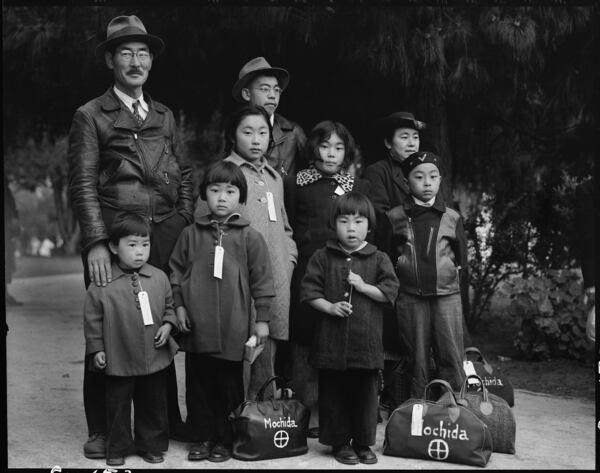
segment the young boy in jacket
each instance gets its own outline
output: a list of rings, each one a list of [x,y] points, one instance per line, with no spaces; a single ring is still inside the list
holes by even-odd
[[[459,280],[460,271],[467,263],[464,230],[460,214],[447,206],[438,193],[441,181],[439,158],[431,152],[415,152],[400,164],[412,196],[402,206],[397,208],[396,231],[404,236],[401,242],[396,267],[400,285],[400,294],[397,302],[401,307],[400,314],[404,314],[399,323],[412,344],[413,377],[411,391],[412,396],[421,397],[430,378],[429,367],[430,348],[433,347],[434,359],[438,371],[437,376],[449,382],[458,391],[464,378],[462,363],[464,348],[461,298]]]

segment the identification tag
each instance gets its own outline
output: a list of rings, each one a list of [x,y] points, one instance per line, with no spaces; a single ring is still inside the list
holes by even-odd
[[[266,195],[268,207],[269,220],[274,222],[277,221],[274,199],[272,192],[266,192]]]
[[[340,196],[344,194],[346,194],[345,193],[344,189],[340,186],[338,185],[334,192],[336,195]]]
[[[467,377],[471,375],[477,375],[473,364],[472,361],[465,360],[464,362],[463,360],[463,367],[465,374]],[[476,378],[469,378],[468,381],[469,384],[478,384],[478,382]]]
[[[144,325],[148,326],[149,325],[153,325],[153,320],[149,300],[147,291],[140,291],[138,294],[138,298],[143,318]]]
[[[224,248],[219,245],[215,247],[214,267],[214,271],[213,276],[216,278],[222,279],[222,273],[224,253]]]
[[[411,436],[422,436],[423,426],[423,404],[415,404],[413,406],[411,418]]]

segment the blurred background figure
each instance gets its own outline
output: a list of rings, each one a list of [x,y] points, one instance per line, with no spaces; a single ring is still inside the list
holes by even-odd
[[[15,245],[15,240],[19,238],[20,228],[15,200],[7,180],[6,176],[4,176],[4,212],[5,224],[4,228],[5,250],[5,295],[6,307],[11,306],[22,305],[22,302],[18,301],[8,292],[7,285],[11,282],[13,274],[16,270]]]

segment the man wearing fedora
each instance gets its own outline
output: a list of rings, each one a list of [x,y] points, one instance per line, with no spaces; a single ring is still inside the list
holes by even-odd
[[[177,238],[185,226],[192,222],[193,206],[192,169],[185,161],[176,138],[176,126],[172,111],[164,105],[151,99],[143,90],[154,60],[164,49],[164,43],[159,37],[148,34],[138,16],[117,16],[108,24],[106,40],[96,48],[96,55],[103,59],[113,74],[114,83],[105,93],[82,106],[75,112],[69,136],[69,192],[72,205],[80,226],[85,287],[91,283],[104,286],[112,280],[111,259],[107,243],[109,229],[116,213],[121,210],[133,212],[146,216],[151,223],[152,239],[149,263],[168,273],[168,260]],[[94,354],[86,353],[84,373],[84,402],[89,438],[84,447],[84,455],[89,458],[104,458],[106,426],[105,377],[103,373],[93,371],[90,361]],[[174,363],[168,369],[168,413],[171,436],[182,423],[177,397],[177,387]]]
[[[288,175],[294,173],[298,167],[297,162],[301,157],[301,151],[306,140],[306,135],[300,126],[279,114],[275,113],[280,101],[281,95],[289,83],[290,76],[287,70],[277,67],[271,67],[264,57],[256,57],[245,64],[240,71],[238,81],[233,85],[232,94],[235,100],[239,102],[250,102],[251,104],[264,107],[268,113],[271,121],[273,142],[267,156],[268,164],[272,167],[284,178]]]

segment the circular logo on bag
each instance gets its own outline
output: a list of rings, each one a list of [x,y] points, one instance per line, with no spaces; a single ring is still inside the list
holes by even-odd
[[[282,430],[278,430],[274,435],[274,445],[278,448],[285,448],[287,445],[289,441],[289,435],[286,431]]]
[[[447,443],[443,440],[439,439],[433,439],[429,444],[428,449],[428,453],[431,458],[435,460],[444,460],[448,458],[449,452],[449,447]]]

